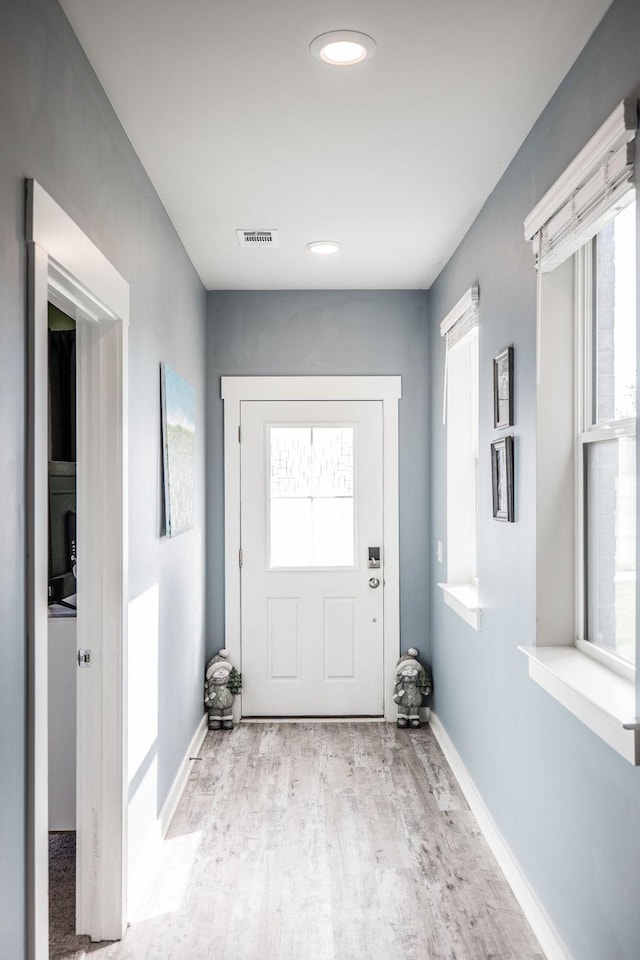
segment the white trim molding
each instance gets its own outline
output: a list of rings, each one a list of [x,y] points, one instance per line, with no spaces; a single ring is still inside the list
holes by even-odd
[[[159,815],[160,835],[164,839],[167,834],[179,803],[185,789],[194,761],[199,753],[206,736],[208,727],[208,714],[204,713],[189,744]]]
[[[150,900],[153,901],[158,879],[166,865],[165,855],[167,836],[170,826],[186,787],[194,763],[197,759],[207,733],[208,716],[205,712],[200,720],[183,756],[165,801],[157,818],[153,823],[130,884],[129,909],[129,920],[138,922],[147,918],[146,910]]]
[[[444,602],[468,624],[475,630],[479,631],[481,627],[481,612],[478,595],[478,588],[476,583],[445,583],[441,582],[436,585],[442,589]]]
[[[477,469],[478,447],[478,367],[479,285],[473,283],[440,324],[440,334],[446,338],[443,407],[443,423],[447,430],[446,475],[446,524],[447,582],[439,583],[445,604],[477,632],[480,628],[480,614],[477,579]]]
[[[46,192],[36,181],[30,180],[27,184],[27,240],[35,243],[47,252],[48,257],[53,263],[51,271],[53,286],[60,275],[69,278],[78,294],[95,305],[96,317],[118,318],[129,324],[129,285],[102,253],[57,203]]]
[[[636,723],[635,684],[611,668],[573,646],[519,646],[520,650],[528,657],[530,678],[538,684],[590,729],[634,766],[640,765],[640,724]]]
[[[637,99],[627,99],[622,101],[533,209],[524,221],[524,233],[526,241],[531,241],[544,225],[569,199],[576,190],[589,179],[590,175],[624,144],[634,139],[638,123],[637,114]]]
[[[599,231],[606,222],[633,199],[635,170],[635,139],[638,122],[636,99],[628,99],[621,102],[614,111],[525,219],[524,226],[525,239],[531,241],[538,270],[545,272],[552,271]]]
[[[384,717],[391,722],[396,720],[397,708],[392,699],[393,681],[396,664],[400,651],[399,524],[398,430],[398,403],[401,397],[401,376],[310,376],[258,377],[222,376],[220,393],[224,403],[225,496],[225,645],[235,663],[241,664],[241,573],[238,560],[240,553],[240,453],[239,435],[242,401],[315,400],[369,400],[382,402],[384,442],[383,465],[383,497],[385,564],[384,622]],[[242,699],[240,694],[235,700],[234,713],[236,720],[241,717]]]
[[[571,960],[571,956],[534,891],[510,848],[501,833],[457,750],[437,715],[432,710],[430,721],[431,728],[475,818],[481,831],[524,914],[538,940],[547,960]]]
[[[389,402],[398,401],[401,397],[401,376],[246,376],[221,376],[221,398],[227,403],[238,403],[246,401],[313,400],[378,400]]]
[[[475,316],[475,321],[477,324],[477,314],[479,302],[479,288],[478,284],[473,284],[462,296],[449,312],[441,323],[440,328],[440,332],[441,336],[445,336],[469,311],[474,311]]]
[[[78,646],[91,649],[91,669],[78,671],[77,816],[78,845],[77,866],[76,929],[96,940],[121,938],[126,922],[127,781],[126,772],[126,612],[128,600],[127,417],[129,286],[88,237],[36,182],[27,180],[28,314],[29,321],[28,524],[29,747],[28,764],[28,960],[45,960],[48,956],[47,674],[48,518],[48,394],[47,356],[48,302],[56,303],[77,321],[77,503],[82,522],[78,524]]]

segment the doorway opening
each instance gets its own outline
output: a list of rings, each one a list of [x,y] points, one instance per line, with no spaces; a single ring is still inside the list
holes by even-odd
[[[397,377],[222,377],[225,425],[225,645],[243,673],[243,693],[236,698],[234,709],[239,716],[368,715],[395,721],[397,709],[392,699],[394,669],[399,653],[398,406],[401,393],[401,378]],[[302,461],[303,482],[289,484],[290,465],[282,460]],[[337,548],[334,533],[339,528],[345,535]],[[321,625],[314,633],[307,628],[314,623]],[[358,487],[359,503],[352,497]],[[289,698],[283,710],[281,697]]]
[[[49,953],[49,635],[49,594],[66,610],[74,605],[72,590],[77,583],[76,640],[74,646],[75,700],[77,717],[75,743],[76,794],[75,815],[77,832],[75,930],[94,940],[121,939],[126,921],[126,751],[125,679],[127,539],[127,345],[129,305],[129,286],[84,233],[35,181],[27,181],[29,380],[27,553],[28,557],[28,844],[28,960],[47,960]],[[81,523],[74,531],[72,501],[73,459],[49,471],[49,304],[75,321],[76,384],[77,398],[75,495]],[[57,485],[60,510],[50,502],[50,489]],[[49,542],[50,522],[59,532]]]
[[[49,778],[48,790],[49,870],[49,958],[72,956],[89,943],[88,938],[76,936],[76,740],[77,736],[76,697],[77,651],[76,620],[77,605],[76,570],[77,516],[76,483],[76,321],[49,301],[48,306],[48,496],[49,529],[48,586],[48,756]]]

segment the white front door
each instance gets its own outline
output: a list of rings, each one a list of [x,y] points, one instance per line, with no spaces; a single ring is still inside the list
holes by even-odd
[[[243,710],[244,716],[380,716],[383,712],[383,422],[381,401],[253,401],[241,403],[241,606]],[[379,556],[380,566],[371,566]]]

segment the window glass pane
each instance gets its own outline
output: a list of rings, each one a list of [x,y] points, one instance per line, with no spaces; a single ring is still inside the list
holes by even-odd
[[[631,662],[635,662],[636,582],[636,515],[635,500],[636,478],[636,448],[635,437],[622,437],[612,440],[587,444],[587,494],[588,512],[587,535],[588,619],[588,639],[600,646]]]
[[[355,553],[353,496],[354,488],[354,429],[350,427],[296,427],[270,427],[270,508],[269,512],[270,534],[270,567],[353,566]]]
[[[354,562],[353,513],[353,499],[349,497],[337,497],[333,498],[317,498],[313,500],[312,520],[313,530],[313,565],[328,566],[352,566]]]
[[[270,511],[270,526],[271,530],[270,547],[270,567],[304,567],[312,565],[312,541],[311,498],[280,498],[271,500]]]
[[[447,576],[448,583],[469,583],[477,579],[476,560],[476,462],[478,446],[478,327],[447,352],[447,390],[446,423],[447,433],[446,473]]]
[[[594,358],[595,383],[594,398],[594,418],[596,423],[636,416],[636,335],[635,279],[636,273],[635,248],[635,203],[632,203],[598,233],[596,244],[596,304]]]

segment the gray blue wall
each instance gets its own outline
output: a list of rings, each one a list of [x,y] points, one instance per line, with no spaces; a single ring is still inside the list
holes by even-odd
[[[33,176],[75,220],[127,280],[131,286],[129,450],[130,464],[130,594],[133,599],[158,584],[160,665],[160,721],[158,741],[158,807],[162,802],[201,714],[201,681],[204,655],[203,596],[204,542],[204,407],[206,295],[152,187],[56,1],[52,0],[7,0],[0,5],[0,428],[0,493],[4,517],[0,547],[0,955],[7,960],[24,960],[25,896],[26,701],[25,558],[26,247],[24,240],[24,180]],[[196,387],[198,414],[198,529],[171,542],[159,538],[161,511],[159,416],[159,361],[166,360]]]
[[[224,635],[223,474],[223,405],[220,397],[221,375],[402,375],[402,397],[399,406],[401,622],[402,646],[415,645],[428,655],[428,605],[424,582],[424,561],[428,523],[426,489],[428,474],[428,372],[426,292],[406,291],[261,291],[256,292],[209,292],[208,359],[208,559],[208,642],[211,651],[221,643]]]
[[[445,435],[438,409],[443,383],[444,350],[438,324],[465,289],[476,280],[480,287],[480,428],[478,566],[483,622],[482,633],[473,632],[445,605],[436,584],[446,568],[431,563],[431,634],[436,710],[502,832],[575,960],[636,960],[640,955],[640,914],[638,892],[640,861],[640,774],[528,678],[527,662],[516,646],[535,642],[535,464],[536,430],[535,341],[536,281],[530,245],[523,240],[523,219],[622,98],[640,92],[640,4],[635,0],[617,0],[555,95],[474,224],[430,292],[432,540],[445,539]],[[491,518],[489,443],[496,435],[492,427],[492,356],[511,343],[515,349],[516,524],[498,523]]]
[[[158,584],[160,668],[159,807],[199,716],[204,638],[202,603],[204,448],[199,444],[199,529],[173,541],[161,540],[158,363],[166,359],[196,387],[200,435],[204,440],[204,404],[209,406],[207,441],[208,653],[223,640],[222,433],[221,374],[402,374],[404,393],[400,406],[402,641],[427,648],[429,605],[437,711],[502,831],[576,960],[636,960],[640,936],[637,883],[640,860],[640,774],[528,680],[525,660],[515,647],[535,639],[534,473],[535,463],[535,391],[534,358],[535,279],[530,250],[522,238],[522,219],[621,98],[640,88],[640,4],[635,0],[617,0],[431,292],[295,292],[211,293],[205,352],[205,294],[153,190],[57,4],[51,0],[5,0],[0,35],[0,419],[2,426],[0,485],[5,521],[0,547],[0,950],[7,960],[24,958],[26,737],[25,670],[25,316],[24,177],[35,177],[84,229],[131,284],[130,377],[130,589],[133,600]],[[441,422],[443,351],[437,324],[464,290],[476,279],[481,287],[481,424],[479,566],[483,603],[483,631],[476,635],[445,606],[435,584],[442,572],[433,559],[436,539],[444,539],[444,434]],[[516,525],[498,524],[490,519],[491,357],[508,342],[516,345]]]

